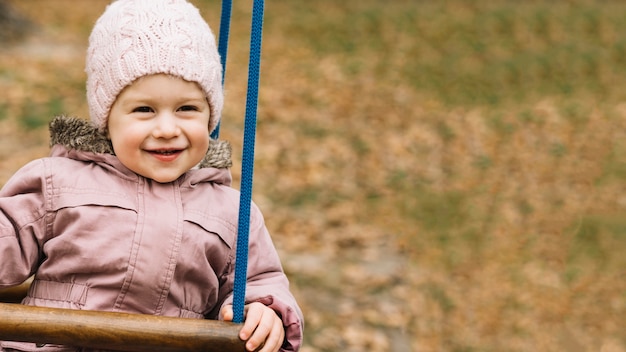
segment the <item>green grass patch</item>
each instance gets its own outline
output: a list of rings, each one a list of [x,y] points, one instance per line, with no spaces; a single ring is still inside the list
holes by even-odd
[[[41,104],[36,104],[32,102],[24,102],[21,107],[21,114],[18,118],[21,126],[27,130],[35,130],[47,125],[54,116],[65,113],[63,99],[59,97],[53,97]]]
[[[314,3],[299,2],[290,6],[293,18],[287,26],[288,33],[297,33],[287,45],[309,50],[311,61],[338,55],[342,58],[344,73],[349,76],[373,75],[386,78],[390,82],[407,82],[418,91],[450,106],[502,106],[554,96],[575,98],[589,95],[599,100],[617,100],[626,98],[626,93],[610,89],[618,81],[626,81],[626,6],[620,3],[570,2],[554,2],[537,1],[514,4],[502,1],[491,2],[483,1],[469,3],[464,1],[428,2],[398,1],[382,4],[373,1],[349,2],[322,0]],[[271,25],[277,13],[268,13],[268,20],[271,34]]]
[[[0,120],[5,120],[8,116],[8,108],[9,110],[8,104],[6,104],[2,103],[1,105],[0,103]]]
[[[594,216],[586,216],[570,228],[570,244],[568,254],[566,277],[570,281],[582,274],[589,275],[598,272],[612,272],[616,270],[621,270],[626,264],[626,259],[623,255],[626,251],[626,219],[618,215],[596,215]]]

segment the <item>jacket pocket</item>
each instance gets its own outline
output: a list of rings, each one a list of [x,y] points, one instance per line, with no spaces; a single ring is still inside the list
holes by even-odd
[[[186,212],[184,215],[184,220],[196,224],[206,231],[215,234],[231,249],[235,247],[236,231],[236,224],[230,222],[220,217],[215,215],[196,212]]]
[[[128,196],[127,194],[117,193],[112,190],[103,191],[98,189],[88,189],[84,190],[68,189],[63,192],[60,192],[64,190],[60,188],[59,192],[51,197],[51,206],[52,210],[58,210],[64,208],[70,208],[82,206],[103,206],[116,207],[136,211],[137,206],[135,199]]]

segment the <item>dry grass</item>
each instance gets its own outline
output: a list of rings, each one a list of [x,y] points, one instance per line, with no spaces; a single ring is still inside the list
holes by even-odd
[[[626,351],[626,233],[624,179],[626,175],[626,107],[624,103],[626,24],[622,23],[626,4],[579,1],[548,3],[533,1],[518,5],[508,2],[395,2],[321,0],[314,2],[267,2],[254,189],[307,319],[305,351]],[[90,26],[103,9],[107,1],[34,0],[12,3],[40,26],[40,32],[0,53],[0,108],[0,183],[30,158],[46,155],[45,123],[54,112],[85,116],[83,55]],[[227,77],[227,101],[222,136],[240,149],[245,99],[250,2],[235,4]],[[219,3],[197,2],[217,29]],[[241,163],[236,161],[233,170],[236,177]]]

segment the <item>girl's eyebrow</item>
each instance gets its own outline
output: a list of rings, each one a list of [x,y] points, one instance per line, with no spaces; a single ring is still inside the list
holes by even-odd
[[[202,96],[197,96],[193,97],[189,96],[187,97],[182,97],[178,100],[183,101],[191,101],[202,102],[206,101],[206,97]]]
[[[119,100],[119,103],[124,106],[148,105],[151,103],[150,99],[144,98],[136,98],[132,96],[128,96]]]
[[[126,96],[122,97],[121,101],[145,102],[146,103],[154,101],[160,101],[161,99],[148,94],[144,94],[136,92],[129,92]],[[178,102],[187,101],[192,101],[203,102],[208,100],[204,95],[198,95],[190,94],[188,95],[181,95],[173,99]]]

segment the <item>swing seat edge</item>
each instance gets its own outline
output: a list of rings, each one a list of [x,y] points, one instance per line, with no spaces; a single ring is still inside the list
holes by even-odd
[[[181,318],[125,313],[78,310],[27,306],[14,303],[0,303],[0,340],[10,341],[31,342],[41,344],[54,344],[120,351],[245,351],[245,342],[239,339],[240,324],[202,319]]]

